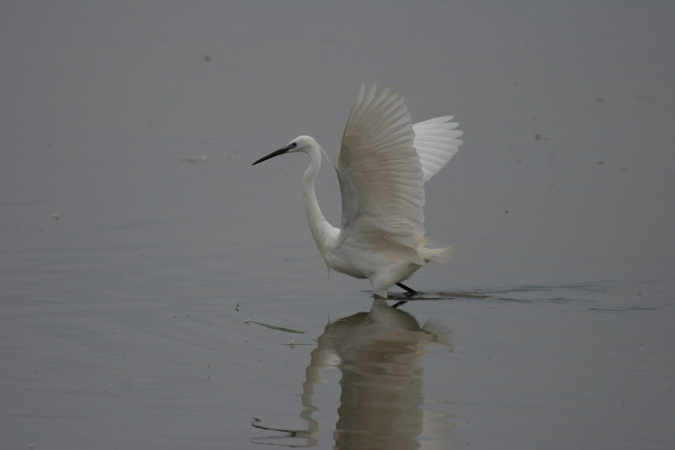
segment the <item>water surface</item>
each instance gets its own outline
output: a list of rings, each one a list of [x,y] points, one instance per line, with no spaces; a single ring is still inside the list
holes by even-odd
[[[675,118],[673,5],[659,2],[569,2],[558,5],[522,1],[509,3],[431,2],[416,5],[379,2],[324,5],[262,3],[241,4],[153,2],[130,4],[9,2],[0,16],[1,103],[0,226],[0,431],[6,448],[257,448],[267,444],[329,448],[514,448],[671,449],[675,441],[671,428],[675,414],[674,239],[672,124]],[[307,160],[299,155],[253,167],[249,164],[300,134],[312,134],[332,156],[360,82],[389,83],[404,94],[414,120],[454,113],[466,135],[458,156],[427,185],[426,225],[430,240],[454,246],[452,262],[423,269],[407,283],[424,294],[396,311],[380,305],[372,315],[368,282],[328,273],[311,241],[300,199],[300,177]],[[317,181],[318,196],[328,220],[339,224],[339,195],[334,173],[327,161]]]

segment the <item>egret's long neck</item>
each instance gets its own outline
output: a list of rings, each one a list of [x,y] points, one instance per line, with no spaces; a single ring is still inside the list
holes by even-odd
[[[303,186],[303,199],[310,230],[316,244],[325,260],[326,258],[326,245],[330,238],[337,234],[339,230],[330,225],[323,215],[319,206],[315,192],[314,185],[314,180],[320,169],[321,161],[321,149],[318,147],[312,149],[307,153],[310,157],[310,165],[304,173],[302,178]]]

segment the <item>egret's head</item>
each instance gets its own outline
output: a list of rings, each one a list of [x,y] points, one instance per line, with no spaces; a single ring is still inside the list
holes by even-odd
[[[317,150],[321,148],[316,141],[310,136],[303,135],[297,137],[284,147],[256,161],[251,165],[254,165],[283,154],[300,152],[309,153],[313,149]]]

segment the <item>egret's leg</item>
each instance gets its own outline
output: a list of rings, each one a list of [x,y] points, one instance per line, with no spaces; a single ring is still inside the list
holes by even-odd
[[[406,296],[411,297],[419,294],[418,293],[418,292],[407,286],[401,283],[397,283],[396,285],[401,288],[408,292],[407,293]]]

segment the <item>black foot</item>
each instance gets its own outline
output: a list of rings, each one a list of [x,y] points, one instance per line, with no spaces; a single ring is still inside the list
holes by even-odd
[[[418,292],[407,286],[401,283],[397,283],[396,285],[401,288],[405,290],[407,292],[406,295],[407,297],[411,297],[419,294],[418,293]]]

